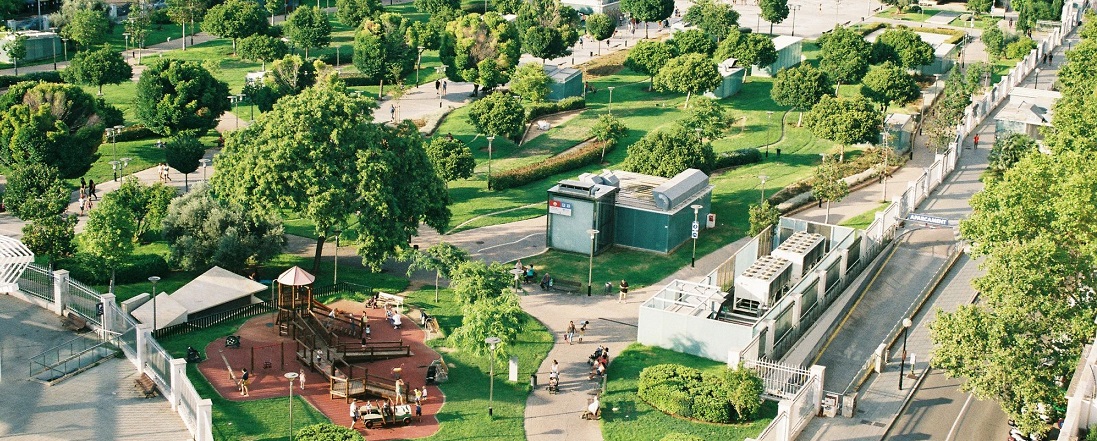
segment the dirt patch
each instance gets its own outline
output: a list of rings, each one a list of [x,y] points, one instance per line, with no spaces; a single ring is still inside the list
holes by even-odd
[[[549,123],[549,129],[559,126],[574,118],[586,109],[579,109],[570,111],[556,113],[539,117],[535,121],[531,121],[521,142],[522,145],[537,137],[546,133],[548,130],[541,130],[538,126],[538,122],[543,121]]]
[[[584,71],[584,76],[589,80],[597,77],[613,75],[619,72],[624,68],[623,64],[628,54],[628,50],[620,50],[593,59],[577,67]]]

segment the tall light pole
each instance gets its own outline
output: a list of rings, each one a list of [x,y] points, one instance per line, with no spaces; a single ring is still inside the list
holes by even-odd
[[[882,147],[882,153],[881,176],[883,185],[882,188],[882,201],[887,201],[886,193],[887,187],[887,172],[889,147],[888,146],[888,138],[890,137],[890,133],[885,129],[881,134],[883,146]]]
[[[127,32],[125,32],[121,35],[123,35],[125,42],[124,44],[125,50],[126,51],[130,50],[128,45],[129,43],[129,38],[130,34]]]
[[[422,46],[417,46],[417,51],[416,74],[416,87],[418,87],[420,83],[419,73],[421,65],[421,54],[425,48]]]
[[[116,183],[118,180],[118,176],[119,172],[121,169],[120,165],[120,161],[116,160],[113,160],[108,162],[111,166],[113,174],[114,180]]]
[[[607,86],[607,88],[609,92],[609,102],[607,106],[607,112],[612,115],[612,103],[613,91],[615,87],[616,86]]]
[[[588,273],[588,296],[592,296],[592,279],[593,257],[595,251],[596,245],[595,239],[600,230],[594,229],[586,230],[590,236],[591,242],[590,252],[589,256]]]
[[[489,385],[489,405],[488,410],[489,418],[493,417],[493,395],[494,373],[495,352],[498,344],[502,341],[497,337],[492,336],[486,338],[485,341],[489,346],[491,351],[491,358],[489,361],[489,376],[490,380]]]
[[[1034,88],[1038,89],[1039,87],[1039,74],[1041,73],[1041,69],[1040,68],[1036,68],[1034,72],[1035,72],[1035,75]]]
[[[693,248],[691,260],[691,268],[695,267],[696,251],[697,240],[699,235],[699,221],[698,223],[699,210],[703,208],[703,205],[698,204],[694,204],[690,206],[694,211],[694,220],[691,227],[691,236],[693,240]]]
[[[68,39],[64,37],[60,37],[63,43],[64,61],[68,63],[67,50],[67,43]]]
[[[285,378],[289,379],[289,418],[290,440],[292,441],[293,437],[293,383],[296,378],[298,378],[299,374],[295,372],[288,372],[284,374]]]
[[[121,170],[120,175],[125,176],[125,169],[128,165],[128,163],[133,159],[129,157],[122,157],[124,158],[120,158],[121,164]]]
[[[342,231],[338,229],[334,230],[335,238],[335,253],[334,257],[333,278],[333,285],[337,283],[338,253],[338,249],[340,245],[340,236]]]
[[[153,334],[157,329],[157,319],[156,296],[156,283],[162,279],[158,276],[151,276],[147,279],[152,283],[152,294],[153,316],[152,325],[153,323]]]
[[[765,185],[768,178],[768,176],[766,175],[759,175],[758,178],[760,179],[761,183],[761,190],[760,205],[765,203]]]
[[[905,375],[905,363],[907,356],[906,344],[909,329],[912,325],[912,321],[909,317],[902,320],[903,332],[903,343],[901,355],[902,356],[899,381],[899,390],[903,390],[903,378]]]
[[[51,37],[51,44],[53,55],[53,70],[55,71],[57,70],[56,51],[56,41],[57,37],[56,33],[57,27],[49,27],[51,32],[55,33],[55,35]]]
[[[795,37],[795,32],[796,12],[800,9],[801,5],[799,4],[791,4],[793,5],[789,5],[789,6],[793,13],[792,30],[791,35]]]
[[[491,170],[492,152],[492,148],[493,140],[495,139],[495,135],[490,135],[486,137],[488,141],[488,162],[487,189],[492,189],[491,182]]]
[[[116,141],[116,137],[121,131],[125,127],[122,125],[116,125],[111,128],[109,133],[111,134],[112,138],[112,155],[116,160],[117,158]]]
[[[210,163],[210,159],[208,158],[202,158],[198,161],[201,163],[203,176],[203,182],[206,182],[207,178],[206,173],[206,168],[209,163]]]

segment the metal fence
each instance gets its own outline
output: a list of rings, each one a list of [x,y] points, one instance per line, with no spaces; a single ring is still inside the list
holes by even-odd
[[[101,325],[100,318],[96,306],[102,302],[101,295],[98,291],[84,284],[67,277],[66,307],[70,310],[74,311],[85,318],[87,321],[96,325]]]
[[[795,397],[801,390],[811,376],[810,370],[797,366],[789,365],[762,359],[764,360],[743,360],[743,366],[752,370],[760,377],[763,383],[766,395],[779,399],[789,399]]]
[[[262,302],[243,306],[226,311],[219,312],[182,323],[158,329],[154,333],[154,337],[165,337],[184,333],[196,329],[204,329],[226,321],[242,318],[247,318],[271,312],[277,309],[271,302]]]
[[[47,269],[32,263],[27,266],[25,271],[19,276],[18,283],[20,291],[51,303],[54,301],[53,278],[52,273]]]

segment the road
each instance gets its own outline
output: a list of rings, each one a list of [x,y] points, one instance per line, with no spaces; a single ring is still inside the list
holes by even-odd
[[[979,400],[971,395],[960,391],[961,379],[947,378],[942,370],[931,370],[918,390],[904,413],[900,415],[887,439],[896,441],[931,440],[951,441],[956,440],[1005,440],[1009,434],[1007,417],[996,402],[989,400]]]

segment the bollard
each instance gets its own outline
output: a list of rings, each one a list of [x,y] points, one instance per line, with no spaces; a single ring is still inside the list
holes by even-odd
[[[531,373],[530,378],[530,386],[535,389],[537,387],[538,379],[536,373]]]

